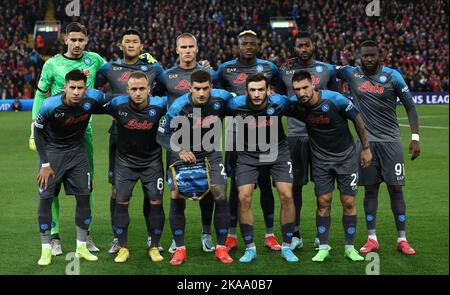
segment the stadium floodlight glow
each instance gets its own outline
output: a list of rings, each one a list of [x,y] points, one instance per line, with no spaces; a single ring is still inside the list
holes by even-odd
[[[294,18],[292,17],[272,17],[274,18],[270,18],[270,22],[272,29],[297,29],[297,24]]]

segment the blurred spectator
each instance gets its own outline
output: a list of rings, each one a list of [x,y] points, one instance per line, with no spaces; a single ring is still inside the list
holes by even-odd
[[[20,98],[16,98],[14,102],[11,107],[12,107],[12,110],[16,112],[21,111],[22,105],[21,107],[21,103],[19,99]]]

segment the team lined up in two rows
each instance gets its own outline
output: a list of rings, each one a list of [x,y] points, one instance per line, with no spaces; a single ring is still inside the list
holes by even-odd
[[[143,211],[148,232],[147,248],[152,261],[162,261],[160,238],[164,228],[165,214],[162,205],[164,178],[161,146],[167,150],[167,166],[177,161],[193,163],[206,157],[211,165],[211,193],[200,201],[202,220],[201,244],[205,252],[215,251],[215,257],[223,263],[232,263],[231,250],[237,247],[236,229],[238,221],[246,249],[239,261],[245,263],[256,259],[256,248],[253,239],[253,215],[250,205],[256,183],[261,191],[261,204],[266,228],[265,245],[273,250],[281,250],[282,257],[289,262],[299,261],[293,251],[304,246],[300,230],[300,212],[302,205],[302,187],[307,184],[311,172],[317,199],[317,235],[315,243],[318,251],[312,261],[324,261],[330,252],[328,238],[332,192],[337,181],[343,211],[343,222],[345,237],[345,256],[354,261],[364,260],[353,246],[356,227],[355,195],[358,184],[365,187],[364,206],[369,239],[359,252],[366,253],[379,248],[375,230],[379,186],[382,181],[387,184],[398,233],[397,249],[408,256],[415,253],[407,241],[405,232],[406,210],[402,189],[404,182],[404,161],[395,109],[398,96],[406,109],[413,138],[409,148],[412,160],[420,155],[418,117],[408,88],[398,72],[379,64],[379,51],[376,43],[368,41],[361,44],[361,67],[334,66],[314,60],[314,44],[309,33],[299,33],[294,49],[298,56],[280,70],[272,63],[256,58],[259,40],[253,31],[244,31],[239,36],[239,57],[220,66],[216,74],[206,61],[196,62],[198,47],[194,36],[187,33],[180,35],[176,41],[179,64],[165,71],[149,54],[141,54],[140,33],[131,29],[123,33],[119,46],[123,53],[123,60],[107,63],[95,53],[84,51],[87,41],[86,29],[78,23],[71,23],[66,30],[67,52],[52,58],[44,65],[33,109],[34,126],[29,146],[38,150],[40,161],[38,180],[40,201],[38,211],[42,245],[40,265],[50,264],[52,255],[62,255],[59,233],[58,195],[63,182],[66,194],[76,196],[77,256],[93,261],[98,259],[92,252],[99,251],[90,237],[92,195],[93,159],[92,130],[89,123],[92,113],[112,114],[109,179],[112,184],[111,217],[114,239],[109,252],[117,254],[115,262],[126,262],[129,257],[127,233],[130,221],[128,206],[136,181],[141,180],[144,193]],[[277,157],[268,162],[259,160],[266,153],[253,141],[245,137],[245,151],[227,151],[224,162],[220,151],[209,151],[194,149],[200,143],[191,141],[190,149],[175,151],[170,143],[171,136],[178,130],[169,124],[178,116],[187,117],[194,129],[193,110],[200,108],[202,120],[209,116],[220,121],[227,115],[243,117],[266,117],[266,124],[248,124],[236,133],[248,134],[250,128],[269,130],[274,120],[278,121]],[[169,221],[174,241],[170,247],[172,265],[182,264],[187,258],[185,243],[185,202],[171,186]],[[272,182],[278,191],[281,207],[280,217],[283,243],[279,244],[273,232],[274,216],[274,197],[272,193]],[[339,92],[337,77],[349,84],[355,105]],[[348,128],[348,119],[353,122],[360,141],[356,145]],[[212,129],[214,124],[200,124],[202,137]],[[288,115],[288,136],[284,132],[280,118]],[[211,234],[213,211],[217,245],[213,245]],[[106,94],[94,89],[107,83],[111,90]],[[228,199],[226,175],[231,179]],[[44,99],[47,92],[55,96]]]

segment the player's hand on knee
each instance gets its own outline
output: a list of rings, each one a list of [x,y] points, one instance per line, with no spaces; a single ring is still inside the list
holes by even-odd
[[[34,120],[31,124],[31,132],[29,140],[29,149],[33,151],[36,151],[36,148],[34,138]]]
[[[41,168],[37,177],[38,184],[40,188],[47,189],[48,185],[48,179],[51,177],[55,178],[54,172],[52,168],[49,166],[45,167],[41,167]]]
[[[419,141],[413,140],[412,140],[409,146],[409,154],[412,160],[416,159],[420,154],[420,150]]]
[[[194,154],[190,151],[181,151],[179,154],[180,159],[184,162],[189,163],[196,163],[196,158]]]

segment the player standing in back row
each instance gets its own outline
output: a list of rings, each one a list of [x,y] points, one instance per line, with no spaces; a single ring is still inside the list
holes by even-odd
[[[109,83],[111,90],[107,95],[117,96],[127,94],[127,82],[132,73],[136,71],[141,71],[145,73],[148,79],[150,89],[152,88],[157,76],[164,71],[162,67],[149,53],[141,54],[143,47],[140,33],[135,30],[131,29],[125,31],[122,35],[120,40],[119,47],[123,54],[122,60],[108,62],[99,71],[95,81],[95,87],[97,88]],[[116,190],[114,180],[114,173],[115,159],[118,143],[118,127],[115,119],[113,118],[111,126],[109,130],[110,135],[109,148],[109,166],[108,177],[109,181],[112,185],[112,190],[110,202],[111,223],[113,226],[113,219],[116,202]],[[149,196],[144,196],[143,207],[143,212],[148,233],[147,244],[148,249],[150,249],[151,239],[151,233],[149,220],[150,208]],[[108,251],[110,253],[117,253],[120,248],[117,237],[115,236]],[[146,56],[151,59],[142,58]]]
[[[63,54],[59,54],[46,61],[43,67],[32,109],[32,117],[33,123],[36,118],[41,106],[45,99],[47,93],[54,95],[61,93],[64,89],[65,81],[65,75],[69,72],[75,69],[79,69],[86,75],[87,79],[86,84],[87,88],[94,88],[94,83],[96,75],[105,62],[101,56],[96,53],[84,50],[89,40],[86,29],[81,23],[73,22],[66,27],[66,35],[64,40],[68,50]],[[63,254],[60,240],[59,217],[59,203],[58,192],[56,192],[56,196],[53,200],[52,207],[52,225],[51,229],[52,239],[52,255],[58,256]],[[90,122],[87,127],[84,139],[89,159],[92,179],[94,175],[93,150],[93,134]],[[92,252],[98,252],[99,250],[88,234],[87,245],[88,249]],[[30,138],[30,148],[34,149],[33,131]],[[92,191],[90,194],[90,205],[92,210],[94,200]]]
[[[190,77],[193,71],[200,68],[204,68],[209,72],[212,77],[212,84],[217,87],[217,75],[212,69],[206,61],[197,62],[196,58],[198,51],[197,41],[194,35],[187,33],[181,33],[176,40],[176,51],[178,55],[179,63],[171,68],[166,70],[158,76],[158,81],[153,92],[156,96],[162,96],[164,95],[168,97],[168,107],[169,109],[175,99],[185,94],[189,93],[190,83]],[[210,193],[200,201],[202,224],[201,244],[204,252],[212,252],[215,248],[212,240],[211,231],[211,225],[213,216],[214,202]],[[168,252],[173,253],[177,250],[175,241],[173,240]]]
[[[366,125],[367,134],[373,156],[373,162],[369,167],[360,169],[360,184],[365,186],[364,206],[366,217],[366,224],[368,231],[368,242],[360,249],[360,253],[368,253],[379,248],[376,233],[376,216],[378,204],[378,193],[381,182],[386,182],[391,201],[391,208],[393,212],[398,233],[397,240],[397,250],[407,255],[412,255],[416,252],[408,243],[406,237],[406,207],[402,187],[405,183],[404,160],[399,127],[396,114],[397,97],[399,98],[406,110],[412,134],[412,140],[409,146],[409,151],[412,161],[420,155],[419,138],[419,120],[411,94],[401,74],[395,70],[381,65],[378,46],[374,41],[368,40],[360,44],[361,67],[337,67],[337,77],[348,83],[356,106],[360,112]]]
[[[263,73],[268,79],[270,84],[277,93],[284,94],[286,90],[284,85],[278,68],[272,62],[256,58],[259,48],[260,41],[254,31],[248,30],[240,33],[238,37],[239,47],[239,57],[230,61],[226,62],[219,67],[218,72],[219,80],[222,88],[237,95],[246,95],[246,80],[249,75],[259,73]],[[257,182],[260,189],[260,202],[266,227],[265,240],[265,245],[272,250],[282,250],[273,232],[274,214],[274,197],[272,191],[272,184],[269,173],[261,172]],[[227,173],[230,178],[231,185],[229,198],[230,206],[230,214],[231,218],[230,223],[229,236],[226,243],[229,250],[237,247],[237,237],[236,232],[238,219],[237,216],[239,198],[235,178],[237,155],[236,151],[226,151],[226,161]]]
[[[293,182],[293,194],[296,212],[295,230],[291,245],[291,249],[302,248],[303,244],[303,240],[300,233],[300,222],[302,202],[302,187],[307,184],[310,172],[311,158],[308,133],[304,122],[298,120],[292,117],[287,117],[288,129],[288,142],[292,160],[294,181]],[[306,32],[300,32],[297,36],[294,50],[297,56],[281,69],[282,77],[287,89],[288,97],[292,97],[294,93],[292,85],[292,78],[294,74],[302,70],[309,72],[312,76],[312,81],[316,89],[328,89],[336,92],[340,92],[339,84],[336,80],[336,72],[332,65],[318,61],[314,59],[315,46],[311,35]],[[317,249],[319,246],[319,241],[317,237],[315,243]]]

